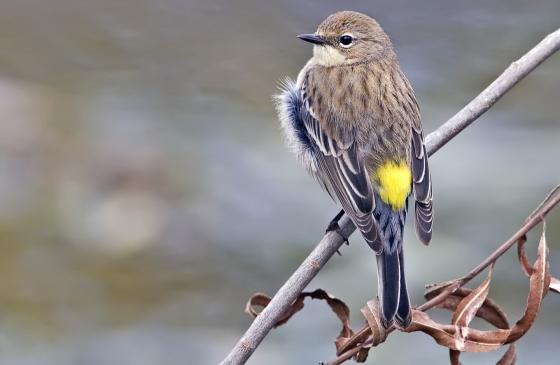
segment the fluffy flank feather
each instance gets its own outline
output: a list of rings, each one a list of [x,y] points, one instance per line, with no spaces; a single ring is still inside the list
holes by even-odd
[[[301,111],[303,104],[299,91],[294,82],[289,78],[285,78],[279,84],[280,93],[273,97],[283,132],[284,132],[284,139],[286,144],[291,151],[295,153],[300,161],[308,171],[314,175],[317,173],[317,165],[312,150],[311,143],[305,129]]]

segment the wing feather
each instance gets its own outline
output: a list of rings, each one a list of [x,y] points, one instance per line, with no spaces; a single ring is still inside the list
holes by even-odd
[[[333,138],[326,133],[319,122],[307,107],[304,119],[304,124],[316,151],[315,156],[318,167],[318,176],[323,186],[327,187],[331,196],[335,196],[342,206],[344,210],[354,222],[368,244],[376,253],[380,253],[383,247],[381,234],[373,216],[374,204],[373,190],[356,144],[353,140],[340,141]]]
[[[433,217],[432,196],[432,187],[428,161],[428,157],[426,152],[422,130],[420,124],[419,117],[412,127],[412,135],[411,142],[413,183],[415,202],[416,232],[419,239],[426,245],[430,242],[432,234]]]

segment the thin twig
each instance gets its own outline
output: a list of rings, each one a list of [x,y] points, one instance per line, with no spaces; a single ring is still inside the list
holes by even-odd
[[[345,239],[335,232],[328,232],[310,254],[279,290],[265,309],[261,312],[220,365],[240,365],[245,363],[274,325],[323,266],[342,245]],[[435,131],[428,135],[425,142],[428,154],[433,154],[491,107],[510,89],[545,60],[560,49],[560,29],[549,35],[517,61],[513,62],[498,78],[460,111]],[[343,235],[348,238],[356,228],[347,216],[343,216],[339,223]]]
[[[484,90],[468,104],[451,118],[443,125],[426,138],[426,144],[429,155],[433,154],[450,140],[473,122],[491,107],[505,94],[514,86],[549,57],[560,49],[560,29],[558,29],[546,37],[537,45],[519,59],[511,64],[507,69]]]
[[[466,275],[460,279],[461,285],[463,285],[476,276],[495,261],[515,244],[523,236],[536,225],[542,221],[544,216],[556,205],[560,202],[560,195],[559,184],[545,199],[530,216],[526,219],[524,224],[510,239],[505,242],[494,252]]]

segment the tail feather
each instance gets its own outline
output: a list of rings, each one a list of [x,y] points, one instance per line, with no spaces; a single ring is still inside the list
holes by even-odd
[[[410,304],[407,288],[404,270],[404,255],[402,247],[398,255],[399,260],[400,272],[400,294],[399,303],[395,319],[398,325],[405,328],[410,324],[412,318],[412,314]]]
[[[399,304],[400,290],[400,276],[401,272],[399,262],[399,256],[395,249],[392,253],[386,249],[383,253],[377,256],[378,280],[378,295],[381,306],[381,318],[385,327],[389,327],[393,323],[393,319],[396,315]]]
[[[381,318],[385,326],[389,327],[395,320],[399,326],[406,327],[410,323],[411,317],[411,312],[405,277],[404,266],[403,241],[402,243],[404,226],[406,215],[406,209],[397,212],[393,210],[376,196],[376,204],[374,215],[378,223],[383,234],[383,249],[381,254],[377,256],[378,276],[378,295],[380,303],[381,313]]]

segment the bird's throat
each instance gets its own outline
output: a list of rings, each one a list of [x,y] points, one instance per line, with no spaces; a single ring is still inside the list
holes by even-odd
[[[316,64],[327,67],[342,65],[346,63],[346,60],[345,56],[332,46],[324,45],[315,45],[313,48],[313,58]]]

